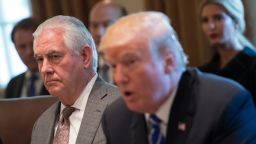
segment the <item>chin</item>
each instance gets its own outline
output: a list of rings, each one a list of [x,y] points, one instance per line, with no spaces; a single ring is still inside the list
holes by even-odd
[[[127,107],[132,111],[140,113],[144,113],[143,112],[140,107],[140,106],[135,105],[137,104],[126,103]]]
[[[148,109],[144,106],[146,105],[139,105],[131,104],[127,104],[127,106],[131,111],[139,113],[151,113],[150,109]]]
[[[54,96],[58,96],[62,91],[60,89],[53,86],[49,86],[51,87],[47,87],[48,92],[52,95]]]
[[[212,47],[217,48],[225,46],[225,44],[223,43],[215,43],[211,45]]]

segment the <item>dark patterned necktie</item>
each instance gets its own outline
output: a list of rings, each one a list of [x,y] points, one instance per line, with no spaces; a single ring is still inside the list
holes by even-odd
[[[37,95],[36,94],[36,81],[38,78],[39,77],[35,74],[32,74],[29,80],[30,80],[30,81],[27,91],[27,96],[29,97]]]
[[[69,137],[70,123],[69,119],[70,115],[74,112],[75,108],[73,107],[67,107],[63,109],[62,113],[62,117],[60,121],[58,123],[57,131],[56,131],[54,139],[53,144],[68,144],[69,142]]]
[[[151,130],[150,133],[150,144],[165,144],[166,142],[166,140],[164,136],[161,132],[161,126],[160,128],[161,120],[155,115],[154,114],[150,115]]]

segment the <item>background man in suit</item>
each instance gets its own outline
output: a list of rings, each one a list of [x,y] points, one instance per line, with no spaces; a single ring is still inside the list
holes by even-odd
[[[97,67],[97,54],[94,42],[90,34],[82,22],[74,17],[64,16],[56,16],[49,19],[40,25],[34,33],[34,47],[35,57],[38,63],[39,71],[43,79],[44,83],[50,94],[58,98],[60,101],[51,106],[37,121],[34,127],[32,135],[32,144],[40,144],[59,143],[56,141],[65,139],[71,144],[81,144],[106,143],[101,126],[101,116],[106,106],[118,97],[118,91],[116,88],[102,80],[98,75],[96,71]],[[65,110],[72,111],[74,113],[70,113]],[[65,127],[66,130],[59,130]],[[70,115],[69,119],[67,115]]]
[[[41,95],[46,95],[50,94],[48,92],[43,85],[43,83],[39,75],[38,70],[37,64],[34,58],[33,47],[33,37],[32,35],[35,30],[40,23],[35,19],[33,18],[25,18],[18,22],[14,27],[11,33],[11,39],[23,63],[27,66],[28,70],[25,72],[11,79],[7,86],[5,93],[5,97],[8,98],[13,98],[30,96]]]
[[[94,5],[90,12],[89,22],[89,29],[95,42],[96,46],[96,48],[98,48],[100,41],[105,32],[108,27],[121,17],[126,15],[127,13],[126,9],[122,6],[119,4],[112,1],[106,0],[102,0]],[[103,58],[102,53],[99,52],[99,65],[98,69],[99,75],[100,73],[103,78],[103,79],[109,82],[113,83],[112,77],[108,66],[105,62]]]
[[[106,60],[110,65],[113,70],[113,77],[123,97],[106,109],[103,118],[103,129],[106,135],[108,144],[145,144],[149,143],[153,144],[157,143],[176,144],[208,144],[212,143],[225,144],[251,144],[256,143],[256,114],[254,105],[250,94],[242,87],[237,83],[231,80],[208,74],[204,74],[195,69],[186,69],[187,59],[173,29],[169,23],[167,16],[159,12],[141,12],[124,17],[119,20],[109,28],[103,38],[99,48],[105,52]]]

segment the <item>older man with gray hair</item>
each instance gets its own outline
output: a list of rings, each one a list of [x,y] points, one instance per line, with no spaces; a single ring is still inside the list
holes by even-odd
[[[101,126],[101,119],[103,112],[107,106],[109,104],[119,96],[118,92],[116,88],[102,80],[100,76],[96,73],[97,67],[97,54],[94,42],[90,34],[87,29],[81,21],[73,17],[67,16],[56,16],[49,19],[40,25],[34,33],[34,51],[40,73],[43,79],[45,86],[51,95],[58,98],[59,101],[50,107],[47,111],[42,114],[35,124],[32,136],[32,144],[47,144],[51,143],[58,144],[93,144],[106,143]]]
[[[108,144],[208,144],[212,143],[223,144],[252,144],[256,143],[256,111],[250,93],[237,83],[231,80],[209,74],[201,73],[196,69],[186,68],[187,59],[173,29],[169,23],[167,16],[159,12],[140,12],[122,18],[110,27],[104,36],[100,45],[100,49],[105,52],[106,60],[109,64],[112,70],[114,79],[122,95],[122,97],[107,108],[103,116],[103,129],[106,136]]]

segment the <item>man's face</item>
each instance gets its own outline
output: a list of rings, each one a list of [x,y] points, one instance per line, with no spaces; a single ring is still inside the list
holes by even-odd
[[[79,89],[81,85],[80,84],[83,78],[85,77],[84,74],[83,56],[76,53],[65,45],[63,38],[63,31],[57,30],[46,30],[42,32],[42,33],[35,42],[35,55],[38,65],[39,71],[43,79],[44,84],[51,95],[59,97],[73,96],[77,93],[77,89]]]
[[[29,70],[33,71],[37,71],[37,65],[36,61],[34,57],[33,48],[33,35],[32,37],[33,31],[31,30],[27,30],[17,29],[14,35],[14,44],[17,51],[20,57],[23,62],[28,68]]]
[[[106,51],[106,59],[112,69],[114,81],[115,81],[129,109],[134,111],[143,113],[148,112],[150,113],[155,111],[162,103],[166,98],[168,94],[168,89],[165,84],[168,76],[165,72],[165,63],[163,58],[159,56],[158,52],[155,50],[151,50],[149,45],[147,41],[138,38],[134,38],[131,42],[123,45],[109,48]]]
[[[98,7],[94,9],[93,9],[90,15],[90,20],[89,29],[95,42],[97,48],[99,44],[101,39],[105,32],[108,27],[109,26],[117,20],[121,15],[121,13],[119,9],[115,7],[107,5],[106,7],[105,5],[103,6],[103,5]]]

